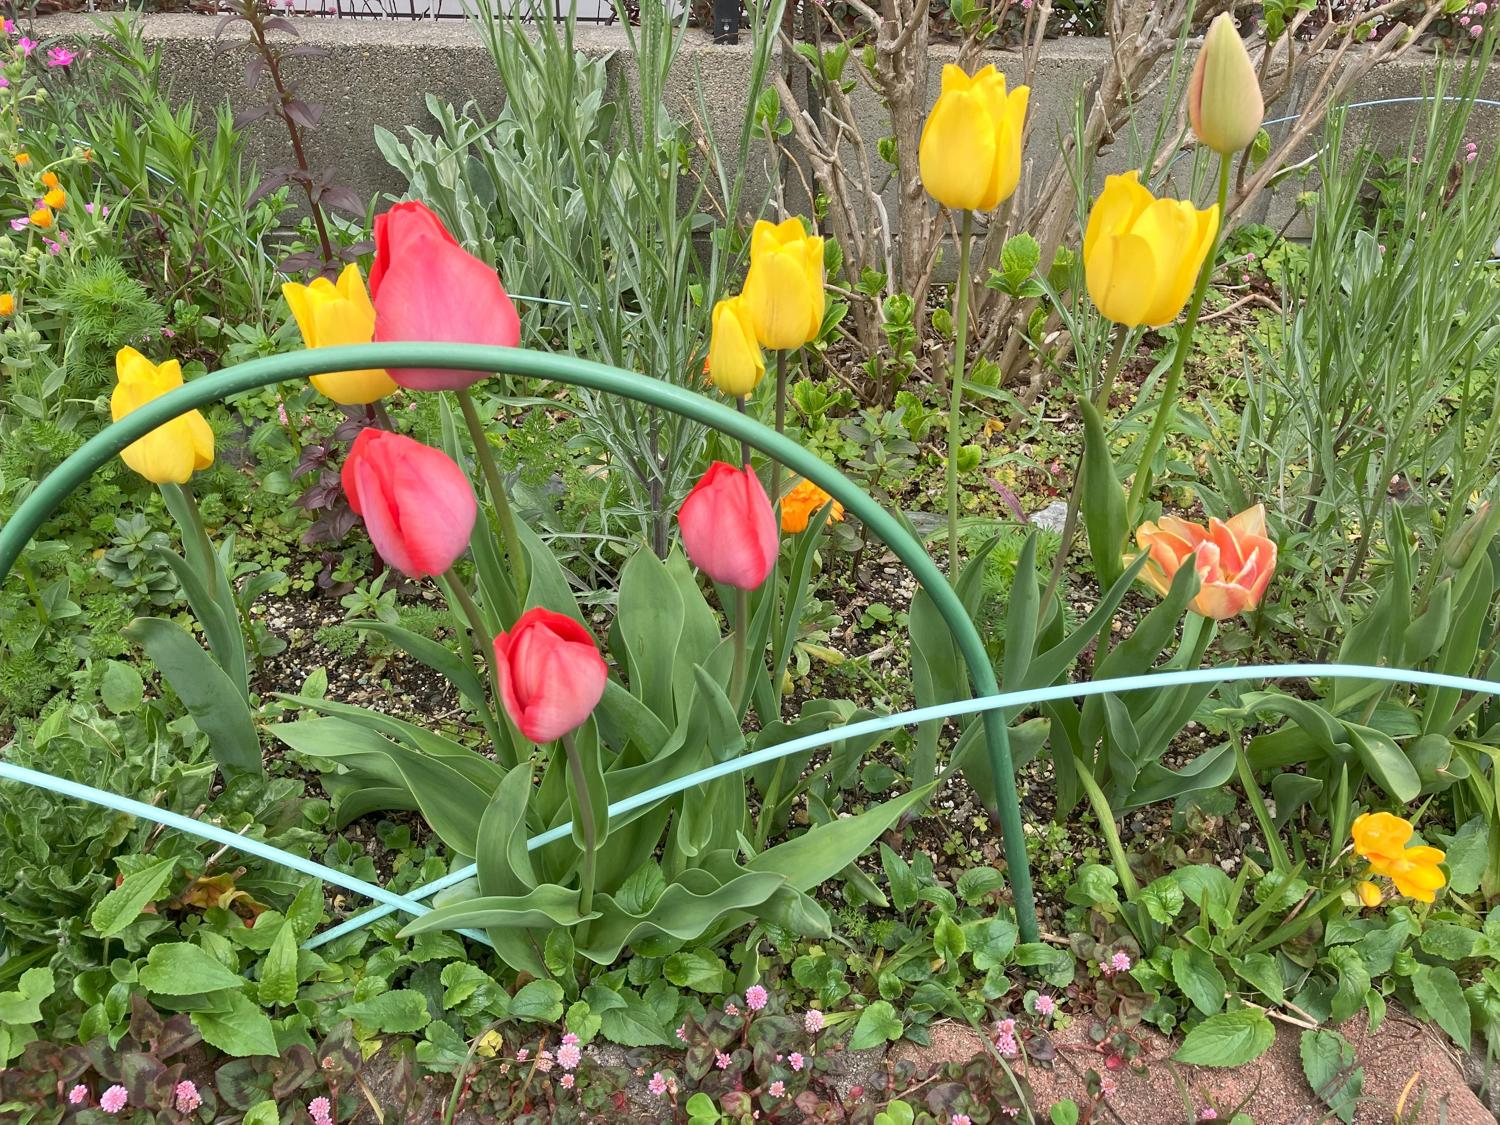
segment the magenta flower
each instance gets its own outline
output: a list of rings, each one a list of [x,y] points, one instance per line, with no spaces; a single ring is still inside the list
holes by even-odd
[[[1114,953],[1111,959],[1111,968],[1116,972],[1125,972],[1130,970],[1132,966],[1132,962],[1127,952],[1121,950]]]
[[[757,984],[748,988],[745,995],[747,1007],[752,1011],[759,1011],[764,1009],[768,1001],[768,994],[765,988]]]
[[[4,89],[9,87],[9,83],[8,78],[0,74],[0,89]]]
[[[825,1022],[823,1014],[818,1009],[809,1009],[804,1016],[804,1028],[808,1034],[816,1034],[824,1028]]]
[[[768,1092],[771,1097],[780,1098],[785,1094],[785,1086],[783,1081],[777,1080],[772,1083],[769,1087]]]
[[[561,1086],[565,1089],[573,1090],[575,1083],[575,1076],[571,1073],[565,1073],[561,1079]]]
[[[100,1107],[105,1113],[115,1115],[128,1104],[128,1092],[123,1085],[116,1084],[108,1088],[100,1098]]]
[[[69,1104],[77,1106],[85,1103],[88,1099],[89,1093],[87,1087],[81,1083],[74,1086],[69,1092],[67,1099]],[[7,20],[5,21],[7,33],[12,29],[11,21]]]
[[[722,1070],[727,1069],[731,1061],[731,1056],[723,1052],[716,1052],[715,1059],[715,1064],[717,1068]]]
[[[193,1081],[185,1080],[178,1083],[174,1091],[174,1108],[180,1113],[189,1113],[199,1108],[203,1101]]]
[[[326,1096],[320,1096],[308,1102],[308,1111],[315,1125],[332,1125],[333,1120],[332,1113],[332,1104]]]
[[[950,1125],[972,1125],[971,1118],[966,1114],[959,1113],[953,1115],[950,1120]]]
[[[661,1072],[655,1072],[650,1080],[648,1084],[648,1090],[653,1096],[661,1097],[665,1095],[667,1091],[667,1083]]]
[[[803,1069],[804,1063],[804,1056],[797,1052],[792,1052],[788,1057],[788,1062],[794,1072],[799,1072]]]
[[[30,39],[28,36],[22,35],[17,41],[17,46],[22,52],[27,58],[38,45],[36,41]]]
[[[3,28],[6,35],[14,34],[15,30],[15,23],[10,19],[7,18],[3,20]]]
[[[557,1061],[565,1071],[573,1070],[581,1060],[581,1051],[578,1045],[574,1043],[561,1046],[557,1053]]]
[[[1217,1110],[1212,1107],[1206,1107],[1199,1111],[1198,1118],[1199,1121],[1212,1121],[1217,1120],[1218,1116]]]
[[[1044,1017],[1048,1017],[1054,1014],[1056,1007],[1056,1003],[1053,997],[1046,995],[1037,995],[1035,1002],[1035,1009],[1036,1013]]]
[[[46,62],[47,67],[62,69],[70,65],[77,57],[76,52],[64,47],[51,47],[47,53]]]

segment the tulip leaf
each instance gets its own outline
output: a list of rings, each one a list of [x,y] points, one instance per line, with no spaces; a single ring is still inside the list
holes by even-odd
[[[141,645],[208,739],[210,751],[226,776],[244,774],[263,775],[260,745],[249,705],[226,673],[191,635],[171,621],[163,618],[138,618],[122,631],[127,638]]]
[[[670,722],[674,714],[673,675],[678,663],[676,656],[683,630],[685,614],[682,596],[665,563],[651,551],[639,550],[627,561],[621,571],[618,610],[615,625],[624,650],[631,692],[665,722]]]
[[[545,884],[519,896],[480,896],[437,908],[410,921],[398,936],[407,937],[424,932],[470,928],[496,928],[527,929],[536,927],[571,926],[600,917],[598,911],[583,916],[578,909],[578,891],[555,884]],[[602,896],[596,896],[597,907]]]
[[[785,885],[785,878],[773,873],[747,872],[724,881],[700,866],[683,870],[649,909],[632,914],[609,895],[595,895],[595,906],[602,916],[589,927],[588,944],[578,948],[579,953],[602,966],[614,963],[624,948],[636,945],[647,937],[664,936],[683,943],[698,938],[725,915],[758,907]]]
[[[350,627],[379,635],[407,654],[442,676],[466,699],[481,711],[490,706],[485,689],[471,662],[443,644],[395,624],[374,620],[354,620],[347,622]]]
[[[160,487],[163,501],[180,529],[186,566],[180,569],[172,561],[177,555],[167,560],[182,581],[190,606],[204,628],[206,637],[218,663],[247,703],[249,699],[248,663],[239,618],[239,607],[226,570],[226,563],[214,549],[190,493],[183,486],[168,484]],[[232,554],[233,536],[226,541],[227,554]],[[192,581],[184,580],[183,573],[191,573]]]
[[[1403,750],[1390,736],[1376,729],[1345,722],[1343,726],[1350,742],[1365,768],[1384,791],[1401,804],[1414,801],[1421,791],[1421,778]]]
[[[1085,396],[1078,400],[1084,423],[1084,454],[1082,468],[1082,513],[1093,566],[1102,588],[1111,586],[1123,572],[1122,559],[1129,529],[1125,494],[1117,478],[1102,420],[1091,401]],[[1149,466],[1142,466],[1140,471],[1149,471]]]
[[[745,866],[754,871],[773,872],[784,876],[794,890],[807,891],[831,878],[861,854],[908,809],[927,799],[936,788],[937,782],[932,782],[893,800],[883,803],[854,816],[841,818],[813,828],[803,834],[751,857]]]

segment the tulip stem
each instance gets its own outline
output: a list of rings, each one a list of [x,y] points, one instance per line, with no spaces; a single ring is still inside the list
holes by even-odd
[[[750,470],[751,460],[751,450],[747,439],[742,438],[740,442],[741,460],[743,466],[746,470]],[[747,398],[743,395],[735,396],[736,408],[741,415],[747,415]]]
[[[749,591],[743,588],[737,588],[735,598],[735,616],[733,638],[733,658],[730,701],[737,714],[741,713],[747,670],[747,636],[750,615],[749,604]]]
[[[1076,766],[1076,772],[1096,816],[1101,833],[1104,837],[1123,892],[1127,900],[1133,902],[1139,894],[1139,885],[1131,869],[1118,832],[1114,814],[1104,793],[1092,776],[1092,772],[1087,763],[1079,759]]]
[[[1083,455],[1080,451],[1068,500],[1058,548],[1051,569],[1047,586],[1039,604],[1039,614],[1043,618],[1060,581],[1062,570],[1066,564],[1077,529],[1082,498],[1083,480]],[[1125,346],[1132,331],[1120,324],[1116,328],[1114,341],[1103,376],[1102,383],[1094,399],[1095,408],[1102,418],[1107,410],[1114,383],[1123,360]]]
[[[972,229],[972,212],[965,210],[961,221],[959,274],[957,284],[954,364],[950,379],[951,395],[948,425],[948,454],[946,487],[947,509],[947,540],[950,582],[956,586],[959,576],[959,508],[958,463],[964,379],[966,374],[969,312]]]
[[[459,607],[473,637],[474,644],[480,651],[488,671],[489,684],[493,705],[484,715],[485,725],[491,738],[496,755],[503,758],[505,754],[495,722],[495,713],[502,705],[497,662],[494,650],[494,638],[488,634],[482,613],[475,602],[466,585],[455,570],[451,569],[443,576],[448,591]]]
[[[570,776],[578,807],[584,844],[584,852],[580,864],[580,883],[579,914],[586,915],[591,914],[595,880],[597,840],[597,832],[592,801],[582,760],[579,754],[573,733],[569,732],[561,738],[568,760]]]
[[[1223,241],[1231,165],[1230,157],[1221,154],[1219,162],[1218,203],[1219,228],[1209,252],[1206,256],[1183,324],[1178,333],[1173,363],[1162,394],[1162,398],[1133,481],[1127,507],[1127,524],[1133,527],[1138,521],[1151,483],[1152,463],[1163,442],[1171,420],[1198,318],[1215,268],[1218,250]]]
[[[390,432],[396,432],[396,427],[383,402],[376,400],[371,406],[375,425]]]
[[[781,435],[785,433],[785,414],[787,371],[787,349],[778,349],[776,353],[776,383],[774,413],[776,434]],[[773,505],[779,504],[782,469],[780,461],[772,458],[770,498]]]
[[[1276,871],[1288,875],[1293,867],[1284,843],[1280,839],[1259,785],[1256,781],[1241,739],[1237,733],[1234,738],[1237,772],[1249,803],[1266,840],[1268,851]]]
[[[515,580],[518,600],[523,600],[527,590],[525,559],[507,492],[487,440],[487,435],[468,389],[458,389],[457,395],[483,477],[500,521],[502,533]]]

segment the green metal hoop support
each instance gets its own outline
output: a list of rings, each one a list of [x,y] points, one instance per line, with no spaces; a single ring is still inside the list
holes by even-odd
[[[249,361],[192,381],[150,403],[96,434],[42,481],[0,529],[0,582],[6,577],[27,543],[67,496],[91,474],[145,434],[188,411],[280,382],[347,370],[377,368],[434,367],[539,378],[615,394],[689,418],[745,442],[827,491],[894,551],[931,598],[954,637],[978,697],[998,695],[999,687],[983,641],[949,582],[919,542],[902,523],[844,475],[790,439],[705,396],[671,384],[589,360],[522,349],[447,343],[385,343],[308,350]],[[995,800],[1020,934],[1025,942],[1038,940],[1038,927],[1005,712],[987,709],[982,715],[989,759],[995,781]]]

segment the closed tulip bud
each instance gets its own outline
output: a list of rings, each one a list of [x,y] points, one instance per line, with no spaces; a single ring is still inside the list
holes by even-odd
[[[762,219],[754,225],[751,242],[751,261],[741,298],[756,336],[763,348],[793,349],[815,340],[821,329],[825,307],[824,242],[820,236],[807,235],[800,220],[793,218],[776,225]]]
[[[192,410],[158,427],[122,450],[121,459],[136,473],[156,484],[186,484],[197,470],[209,467],[214,461],[214,435],[200,411]],[[183,384],[180,364],[174,358],[155,365],[134,348],[125,347],[116,354],[117,383],[111,395],[111,414],[115,422]]]
[[[1137,543],[1151,557],[1140,573],[1141,580],[1165,595],[1180,567],[1192,557],[1200,580],[1200,590],[1189,605],[1192,610],[1217,622],[1257,608],[1276,568],[1277,545],[1266,537],[1264,505],[1257,505],[1225,521],[1211,518],[1206,528],[1175,517],[1164,517],[1158,522],[1145,522],[1136,532]]]
[[[1107,178],[1106,186],[1090,212],[1083,247],[1086,282],[1090,296],[1104,317],[1128,327],[1159,327],[1171,322],[1181,313],[1191,295],[1203,263],[1215,244],[1220,219],[1217,205],[1201,211],[1185,200],[1157,199],[1138,180],[1138,173],[1134,170]]]
[[[991,65],[970,76],[958,66],[950,64],[943,67],[941,92],[925,123],[919,143],[919,168],[923,187],[936,201],[954,210],[992,210],[1013,195],[1019,183],[1025,117],[1029,99],[1029,87],[1019,86],[1007,94],[1005,77]]]
[[[712,331],[708,361],[708,373],[715,386],[724,394],[735,397],[749,395],[764,377],[766,368],[761,347],[758,341],[743,296],[735,296],[717,302],[712,315]]]
[[[297,323],[305,345],[310,348],[371,343],[376,315],[357,266],[351,263],[343,270],[336,284],[322,276],[308,285],[292,282],[283,284],[283,293]],[[338,403],[348,405],[368,405],[395,391],[398,386],[384,369],[364,369],[311,376],[311,382],[320,393]]]
[[[1444,562],[1451,569],[1460,569],[1466,565],[1476,546],[1490,514],[1491,503],[1487,500],[1482,502],[1463,524],[1456,535],[1444,548]]]
[[[400,434],[367,427],[357,437],[341,470],[342,485],[354,513],[362,517],[374,547],[385,562],[409,577],[420,578],[445,573],[466,550],[477,515],[477,500],[466,472],[444,453]]]
[[[461,248],[436,215],[419,201],[397,204],[374,220],[376,254],[368,285],[375,312],[374,340],[381,342],[430,341],[517,347],[521,338],[518,314],[494,269]],[[436,368],[391,369],[389,375],[401,386],[421,390],[453,390],[467,388],[485,377],[484,373]]]
[[[779,539],[774,511],[764,488],[750,467],[738,469],[724,462],[714,462],[680,507],[678,515],[684,547],[690,561],[716,582],[746,590],[758,588],[774,568],[779,550]]]
[[[608,669],[589,630],[572,618],[537,606],[521,616],[510,631],[500,634],[494,642],[501,697],[507,713],[524,736],[539,744],[555,740],[583,725],[601,698],[607,682]]]
[[[1230,13],[1220,13],[1212,22],[1193,68],[1187,95],[1189,116],[1194,133],[1202,143],[1222,155],[1229,156],[1246,148],[1259,132],[1264,116],[1264,104],[1259,79]]]

